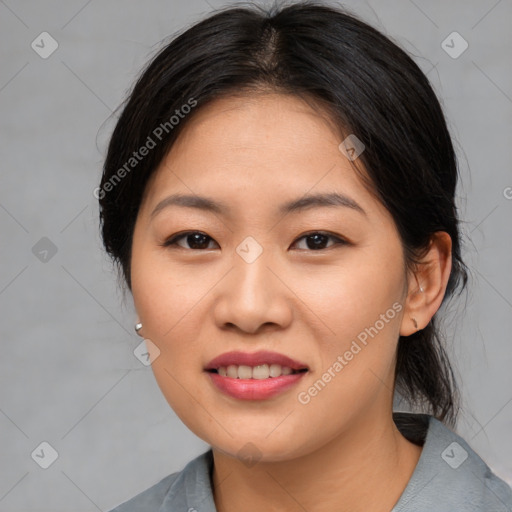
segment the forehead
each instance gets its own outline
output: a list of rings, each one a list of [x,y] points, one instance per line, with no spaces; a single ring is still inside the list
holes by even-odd
[[[257,200],[261,207],[285,198],[296,198],[310,192],[337,192],[358,198],[358,203],[371,201],[371,197],[355,172],[354,165],[339,149],[341,137],[324,111],[315,108],[298,97],[280,94],[259,94],[251,96],[222,98],[202,107],[186,123],[180,135],[148,184],[147,201],[153,205],[171,192],[214,196],[225,202]]]
[[[259,147],[265,147],[269,149],[281,147],[284,152],[288,146],[298,150],[297,143],[301,146],[304,154],[307,149],[316,149],[320,138],[326,143],[336,143],[341,136],[336,133],[336,126],[329,118],[326,112],[310,100],[287,94],[271,93],[256,93],[258,94],[230,96],[215,100],[196,111],[191,120],[187,122],[183,131],[173,147],[173,152],[178,152],[186,143],[197,142],[197,136],[205,140],[205,150],[211,150],[215,144],[249,150]]]

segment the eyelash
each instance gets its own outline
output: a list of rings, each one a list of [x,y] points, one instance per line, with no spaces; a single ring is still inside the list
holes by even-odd
[[[349,242],[340,237],[324,231],[311,231],[297,238],[294,244],[301,239],[310,237],[317,234],[334,240],[337,242],[329,247],[316,250],[312,249],[300,249],[309,252],[318,252],[327,250],[337,245],[349,245]],[[207,249],[190,249],[182,247],[177,244],[178,241],[192,234],[196,234],[203,235],[211,240],[214,240],[205,233],[198,231],[188,231],[173,236],[160,245],[166,248],[176,247],[182,249],[194,251],[203,251]]]

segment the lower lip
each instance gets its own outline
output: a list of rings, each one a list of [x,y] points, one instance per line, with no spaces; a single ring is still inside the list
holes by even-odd
[[[226,377],[222,376],[217,373],[207,372],[217,388],[226,394],[237,399],[250,400],[263,400],[274,396],[288,389],[296,384],[308,372],[303,372],[264,379],[242,379]]]

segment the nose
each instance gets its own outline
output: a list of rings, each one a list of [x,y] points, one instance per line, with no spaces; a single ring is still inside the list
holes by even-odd
[[[264,252],[254,261],[249,263],[236,255],[233,261],[234,267],[219,284],[217,290],[218,295],[215,305],[214,317],[219,328],[243,331],[244,333],[255,334],[261,331],[282,329],[287,327],[292,319],[292,293],[286,285],[286,281],[282,271],[277,268],[272,268],[272,263]]]

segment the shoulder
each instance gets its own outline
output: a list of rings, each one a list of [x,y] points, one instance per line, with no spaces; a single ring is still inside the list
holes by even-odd
[[[180,472],[176,472],[167,476],[154,485],[114,508],[109,512],[138,512],[142,511],[153,512],[157,512],[161,506],[167,493],[180,474]]]
[[[210,474],[213,462],[211,449],[189,462],[181,471],[175,472],[165,477],[154,485],[114,508],[108,512],[158,512],[176,510],[186,511],[191,509],[193,504],[201,503],[204,510],[215,510],[211,488]]]
[[[465,440],[441,422],[429,415],[427,433],[419,461],[407,486],[392,512],[403,512],[413,510],[417,512],[436,510],[436,512],[490,512],[512,512],[512,488],[495,474],[477,453],[469,445]]]

